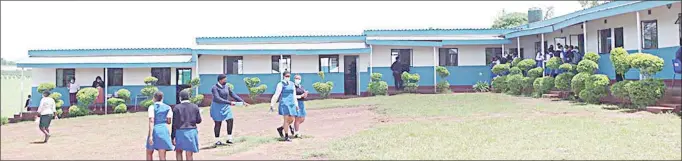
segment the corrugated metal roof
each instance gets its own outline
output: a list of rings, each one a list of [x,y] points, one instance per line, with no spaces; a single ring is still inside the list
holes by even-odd
[[[427,31],[442,30],[446,31],[461,30],[507,30],[516,29],[514,28],[508,29],[504,29],[486,28],[420,28],[416,29],[373,29],[363,30],[366,31]]]
[[[191,48],[110,48],[106,49],[105,48],[101,49],[47,49],[29,50],[28,53],[29,56],[87,56],[110,55],[158,55],[187,54],[191,54],[192,50]]]
[[[58,67],[62,66],[69,67],[119,67],[123,68],[130,67],[148,67],[169,65],[172,66],[176,65],[183,66],[191,66],[193,57],[192,55],[148,55],[146,56],[86,56],[64,57],[31,57],[17,61],[17,66],[22,67]]]
[[[202,38],[210,39],[227,38],[278,38],[297,37],[342,37],[361,36],[365,36],[363,35],[275,35],[271,36],[232,36],[214,37],[197,37],[197,39]]]

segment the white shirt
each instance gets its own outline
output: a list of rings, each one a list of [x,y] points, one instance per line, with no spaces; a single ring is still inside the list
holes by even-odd
[[[80,87],[77,83],[73,82],[75,83],[70,83],[69,86],[69,93],[77,93],[80,88]]]
[[[148,107],[148,117],[150,118],[154,118],[155,114],[154,107],[154,105],[152,105]],[[173,114],[172,108],[171,111],[170,109],[167,115],[167,118],[172,118]],[[154,104],[160,103],[158,102]]]
[[[40,102],[40,105],[37,112],[39,112],[41,116],[42,115],[54,114],[56,111],[56,105],[55,100],[49,97],[43,97]]]
[[[279,82],[276,87],[276,90],[271,100],[271,107],[275,107],[275,102],[276,104],[281,94],[283,86],[283,83],[281,82]],[[293,97],[293,101],[296,107],[298,107],[298,102],[296,97]],[[293,95],[296,96],[296,90],[293,90]],[[292,84],[294,83],[292,82],[288,82]]]
[[[536,56],[535,60],[538,61],[542,61],[543,60],[543,56],[541,52],[538,52],[536,55]]]

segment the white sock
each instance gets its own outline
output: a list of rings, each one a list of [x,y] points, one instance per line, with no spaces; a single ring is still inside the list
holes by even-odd
[[[215,137],[216,141],[216,142],[220,142],[220,141],[219,137]]]
[[[232,140],[233,138],[233,136],[232,135],[228,135],[227,138],[228,140]]]
[[[295,134],[300,136],[301,135],[300,131],[295,131]]]

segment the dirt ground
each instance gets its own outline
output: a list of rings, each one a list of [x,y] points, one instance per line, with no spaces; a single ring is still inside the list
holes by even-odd
[[[47,144],[37,143],[42,140],[42,135],[37,128],[37,124],[33,122],[24,122],[1,127],[1,160],[79,159],[98,159],[139,160],[145,158],[145,139],[147,131],[146,120],[144,113],[129,114],[102,116],[89,116],[85,117],[54,120],[51,126],[52,136]],[[320,148],[333,139],[340,138],[370,127],[380,121],[370,107],[362,106],[349,108],[314,109],[308,111],[308,117],[302,127],[303,139],[296,139],[291,142],[279,142],[274,140],[278,137],[275,128],[281,125],[281,117],[274,113],[269,113],[263,109],[235,110],[235,128],[233,134],[236,141],[242,137],[251,139],[256,138],[266,139],[262,142],[238,142],[230,146],[223,146],[216,148],[210,148],[215,141],[213,134],[213,123],[208,114],[208,110],[204,110],[203,115],[204,122],[200,124],[199,129],[200,148],[205,148],[195,155],[195,159],[303,159],[307,150]],[[167,153],[167,159],[175,159],[175,152]],[[224,123],[221,132],[221,138],[226,138]]]

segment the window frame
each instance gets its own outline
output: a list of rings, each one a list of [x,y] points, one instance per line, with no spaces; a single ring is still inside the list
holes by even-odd
[[[171,72],[171,68],[169,67],[162,67],[158,68],[151,68],[151,76],[157,78],[158,80],[156,84],[158,86],[170,86],[171,84],[171,79],[172,77]],[[167,78],[162,78],[155,76],[155,69],[158,70],[164,70],[161,72],[165,72],[166,70],[168,74]]]
[[[488,65],[492,64],[492,58],[499,55],[494,51],[497,51],[498,48],[500,52],[499,53],[500,59],[503,55],[503,51],[501,47],[486,47],[484,50],[485,56],[486,56],[485,60],[486,65]],[[490,56],[487,51],[490,49],[493,56],[489,57]]]
[[[615,44],[612,44],[612,39],[614,39],[614,34],[612,34],[612,29],[610,28],[605,28],[607,29],[597,30],[597,38],[598,42],[597,46],[598,48],[598,52],[602,54],[606,53],[610,53],[610,50],[612,50],[612,46]],[[607,37],[603,37],[602,33],[606,33],[608,34]],[[609,32],[604,32],[607,31]]]
[[[523,47],[519,49],[522,50],[519,52],[522,52],[518,54],[518,57],[522,59],[525,59],[525,54],[524,54],[525,52]],[[511,54],[517,52],[517,48],[509,48],[508,50],[508,54]]]
[[[439,48],[438,51],[438,62],[439,66],[459,66],[458,59],[459,61],[459,49],[457,48]],[[450,58],[450,55],[454,55],[455,59],[454,62],[448,62],[452,59],[448,59]],[[453,54],[449,52],[453,49],[455,49],[456,52]],[[444,65],[441,60],[445,60]],[[443,51],[446,51],[446,53],[443,53]]]
[[[615,48],[621,47],[624,48],[624,27],[619,27],[617,28],[613,28],[613,34],[614,44],[613,44]],[[619,38],[617,30],[620,30],[620,36]],[[619,40],[620,37],[620,42]]]
[[[401,50],[405,50],[409,51],[410,58],[409,61],[409,66],[412,67],[413,65],[413,57],[414,53],[413,49],[409,48],[398,48],[396,49],[390,49],[390,53],[389,56],[391,64],[396,61],[393,53],[395,52],[393,51],[397,51],[398,55],[399,57],[401,52]],[[402,60],[401,63],[403,63]]]
[[[123,68],[107,68],[107,86],[123,86]],[[120,76],[119,80],[115,80],[117,75],[116,75],[115,71],[120,71]]]
[[[75,78],[75,68],[57,68],[55,71],[55,85],[56,87],[67,87],[68,85],[69,78],[65,78],[66,76],[64,71],[67,70],[65,71],[71,70],[73,74],[73,76],[71,77]],[[61,86],[60,86],[59,79],[60,75],[59,74],[59,70],[62,70],[62,76],[61,74],[62,81],[61,79],[62,83]]]
[[[280,73],[284,72],[279,68],[281,68],[282,59],[287,59],[289,59],[288,68],[290,73],[292,72],[291,67],[292,69],[292,60],[291,55],[272,55],[271,58],[271,71],[273,74],[276,73]],[[277,68],[278,68],[277,72],[274,72],[273,68],[274,68],[273,60],[274,61],[277,60]],[[283,58],[281,59],[279,58]]]
[[[227,75],[232,74],[244,74],[244,70],[243,66],[244,62],[243,56],[224,56],[223,59],[223,73]],[[228,66],[229,68],[231,64],[228,64],[228,59],[231,58],[236,58],[233,60],[237,60],[237,70],[236,68],[237,73],[230,73],[227,71],[235,71],[233,70],[228,70]],[[239,64],[239,61],[241,61],[241,64]],[[241,67],[241,71],[240,69]]]
[[[340,73],[340,56],[337,54],[333,55],[318,55],[318,70],[319,72],[330,73]],[[327,58],[329,66],[329,71],[323,71],[322,68],[322,60],[323,58]],[[336,71],[331,71],[332,68],[331,63],[333,58],[336,58]]]
[[[641,35],[639,35],[641,38],[641,44],[640,44],[642,49],[658,49],[659,45],[658,26],[657,20],[644,20],[640,22],[641,26],[641,27],[639,30],[641,31]],[[651,39],[655,42],[652,43],[652,46],[647,48],[645,45],[646,40],[644,36],[645,35],[645,31],[644,30],[646,25],[644,24],[647,23],[653,23],[651,22],[655,23],[655,36],[654,34],[655,39]]]

